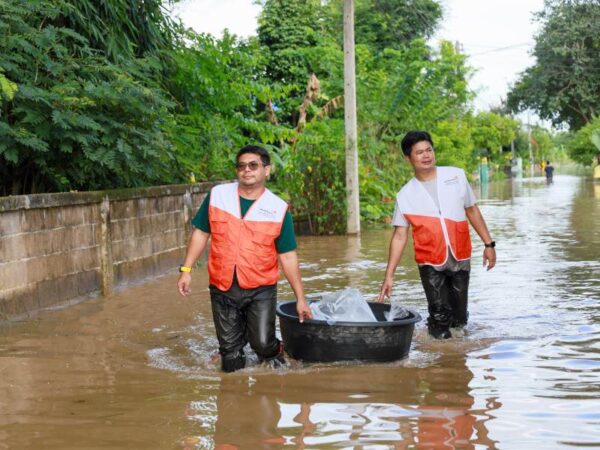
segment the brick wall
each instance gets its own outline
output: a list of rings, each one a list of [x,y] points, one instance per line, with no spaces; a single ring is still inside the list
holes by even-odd
[[[50,307],[61,306],[100,293],[108,296],[114,287],[164,273],[182,261],[190,231],[190,220],[213,183],[193,184],[96,192],[45,194],[22,196],[0,197],[0,321],[26,316]]]

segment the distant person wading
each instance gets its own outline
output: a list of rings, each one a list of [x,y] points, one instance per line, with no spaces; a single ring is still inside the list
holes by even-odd
[[[554,182],[553,181],[553,176],[554,168],[551,164],[550,161],[546,161],[546,166],[545,164],[544,170],[547,182],[550,183]]]

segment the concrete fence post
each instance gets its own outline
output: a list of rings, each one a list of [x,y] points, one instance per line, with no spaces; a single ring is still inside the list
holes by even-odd
[[[102,201],[100,210],[101,214],[101,228],[100,251],[101,287],[103,297],[112,294],[114,282],[114,274],[112,252],[110,224],[110,202],[108,196],[105,196]]]
[[[187,188],[183,196],[183,200],[184,216],[183,218],[184,222],[184,226],[187,233],[191,232],[191,220],[193,212],[193,206],[191,190]],[[185,246],[185,241],[184,244]]]

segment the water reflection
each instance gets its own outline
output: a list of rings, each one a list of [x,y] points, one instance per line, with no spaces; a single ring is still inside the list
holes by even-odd
[[[211,398],[191,402],[188,414],[191,420],[205,425],[206,418],[216,416],[212,445],[217,449],[235,449],[280,448],[284,445],[293,448],[362,448],[369,445],[373,448],[473,449],[480,445],[493,450],[497,444],[489,436],[487,424],[493,417],[492,412],[502,404],[493,397],[488,398],[484,408],[474,409],[474,399],[469,389],[474,374],[467,368],[466,354],[450,350],[440,354],[433,366],[412,366],[406,362],[392,366],[347,365],[338,367],[313,367],[304,371],[281,374],[259,373],[243,376],[222,376],[216,403],[216,412],[206,405],[211,403]]]

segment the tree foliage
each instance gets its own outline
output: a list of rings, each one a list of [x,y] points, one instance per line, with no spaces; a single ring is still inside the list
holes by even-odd
[[[503,147],[510,146],[511,141],[515,139],[520,125],[517,121],[508,116],[504,116],[489,112],[483,112],[475,115],[472,137],[475,148],[480,151],[485,149],[485,154],[494,158],[500,159]]]
[[[457,53],[449,42],[441,42],[439,51],[434,52],[421,40],[416,40],[401,50],[388,49],[380,55],[373,55],[368,47],[361,48],[358,52],[359,67],[358,100],[365,112],[362,118],[378,129],[378,135],[384,139],[399,139],[407,130],[430,128],[440,121],[450,117],[457,117],[467,112],[467,102],[472,96],[467,86],[468,68],[465,63],[465,56]]]
[[[342,2],[315,0],[263,0],[257,37],[242,39],[227,33],[221,38],[186,30],[168,18],[160,0],[108,0],[101,2],[90,0],[0,0],[0,195],[50,191],[99,189],[179,182],[192,175],[197,180],[233,179],[234,155],[241,146],[252,143],[268,147],[274,163],[269,186],[291,203],[295,217],[317,235],[344,231],[346,221],[343,52],[342,41]],[[515,136],[516,121],[493,113],[472,114],[468,82],[471,72],[464,56],[451,43],[427,44],[441,17],[440,3],[433,0],[356,0],[356,38],[361,218],[378,222],[392,214],[394,194],[413,173],[399,148],[403,135],[412,128],[431,131],[439,164],[461,166],[470,173],[476,168],[480,148],[486,148],[493,163],[503,164],[502,148]],[[549,140],[539,135],[540,150]]]
[[[257,33],[260,44],[268,49],[264,68],[268,79],[273,82],[289,85],[293,88],[292,94],[299,94],[306,83],[307,75],[313,71],[301,50],[317,46],[322,38],[319,32],[319,8],[320,2],[316,0],[295,1],[277,0],[265,0],[262,4],[263,8],[259,17]]]
[[[445,120],[457,120],[467,112],[471,94],[467,87],[469,72],[464,55],[459,54],[449,42],[443,42],[433,51],[424,41],[432,34],[442,13],[439,4],[430,0],[356,0],[357,92],[359,108],[359,137],[361,206],[364,219],[378,220],[391,213],[392,204],[388,201],[411,172],[404,162],[399,143],[405,132],[415,128],[435,130]],[[280,124],[295,130],[297,134],[276,144],[285,172],[291,171],[295,176],[274,179],[277,188],[291,199],[298,214],[308,221],[312,232],[338,231],[344,226],[346,213],[345,198],[344,147],[341,106],[344,90],[342,40],[342,2],[302,2],[283,2],[279,0],[266,0],[259,22],[258,37],[266,57],[268,81],[284,87],[285,97],[274,97]],[[472,146],[460,148],[460,152],[469,157],[452,159],[453,148],[447,147],[447,160],[469,168],[473,166]],[[319,87],[313,91],[305,89],[313,73],[319,81]],[[305,115],[309,125],[304,131],[298,122]]]
[[[0,119],[0,194],[124,187],[166,181],[172,168],[172,160],[163,125],[169,120],[171,103],[156,82],[156,75],[163,72],[159,56],[155,51],[168,49],[168,35],[162,27],[156,32],[145,23],[154,20],[161,8],[159,0],[143,2],[134,11],[126,10],[126,1],[107,3],[102,7],[91,1],[48,1],[0,0],[0,68],[2,91]],[[103,35],[105,20],[118,20],[122,22],[111,25],[112,31]]]
[[[428,39],[433,35],[442,16],[442,9],[438,2],[431,0],[355,0],[355,40],[357,44],[369,47],[373,53],[378,53],[388,49],[400,50],[405,46],[417,39]],[[325,18],[324,25],[328,34],[336,39],[341,47],[343,30],[343,2],[335,0],[324,1]]]
[[[238,149],[249,142],[272,144],[288,138],[293,131],[269,120],[267,107],[271,98],[285,95],[276,88],[262,82],[257,75],[263,68],[264,56],[255,40],[246,42],[226,33],[221,40],[208,35],[201,35],[188,31],[186,35],[187,46],[180,48],[175,56],[175,68],[169,88],[178,105],[171,134],[178,160],[186,173],[192,172],[197,179],[228,179],[234,176],[234,157]]]
[[[570,157],[575,161],[584,165],[592,165],[598,163],[597,155],[600,154],[600,146],[598,146],[600,135],[600,117],[593,120],[575,133],[570,141],[568,142],[567,147]]]
[[[598,114],[600,103],[600,18],[600,5],[599,1],[581,0],[547,0],[543,11],[538,14],[538,19],[541,25],[540,33],[535,38],[536,42],[533,54],[537,62],[525,71],[510,92],[508,98],[508,104],[515,112],[529,108],[535,110],[542,118],[550,120],[556,125],[567,123],[574,131],[588,123]]]

